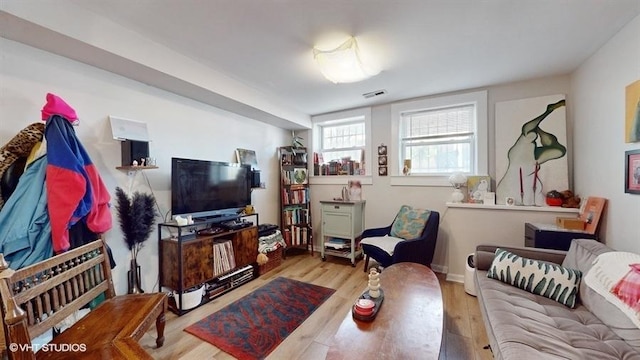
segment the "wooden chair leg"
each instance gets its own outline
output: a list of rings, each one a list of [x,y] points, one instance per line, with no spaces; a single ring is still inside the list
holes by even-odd
[[[369,256],[365,254],[365,258],[364,271],[365,273],[368,272]]]
[[[164,343],[164,339],[165,319],[165,313],[163,312],[157,317],[156,322],[157,335],[156,343],[158,348],[162,347]]]

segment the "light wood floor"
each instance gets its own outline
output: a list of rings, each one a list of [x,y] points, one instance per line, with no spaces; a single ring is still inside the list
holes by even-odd
[[[282,276],[338,290],[298,328],[292,333],[269,355],[267,359],[303,359],[307,360],[324,359],[334,334],[355,300],[366,287],[367,277],[363,269],[364,261],[359,261],[354,269],[346,259],[328,257],[324,263],[317,254],[312,257],[308,255],[288,256],[279,267],[248,283],[180,317],[168,312],[165,333],[165,345],[161,348],[155,349],[155,327],[139,341],[155,359],[235,359],[214,346],[183,331],[184,328],[219,310],[278,276]],[[477,360],[493,358],[490,350],[482,349],[488,342],[482,321],[478,303],[475,297],[466,294],[462,284],[445,281],[443,274],[438,274],[442,288],[445,314],[445,319],[440,360]]]

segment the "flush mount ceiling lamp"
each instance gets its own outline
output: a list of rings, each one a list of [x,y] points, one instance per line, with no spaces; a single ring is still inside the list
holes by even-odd
[[[314,47],[313,52],[314,58],[318,64],[323,75],[329,80],[334,83],[349,83],[363,80],[379,73],[379,71],[366,66],[362,61],[361,56],[356,39],[351,37],[335,49],[326,51],[320,50]]]

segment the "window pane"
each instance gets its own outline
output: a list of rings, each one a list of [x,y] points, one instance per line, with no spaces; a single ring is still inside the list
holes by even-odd
[[[422,142],[406,144],[404,148],[404,159],[411,159],[412,166],[411,170],[412,174],[436,174],[456,172],[471,172],[471,142],[467,141],[465,142],[441,143],[426,143]]]
[[[365,125],[363,121],[358,123],[353,123],[338,125],[322,126],[322,147],[323,151],[329,149],[339,149],[346,148],[363,147],[365,144],[365,139],[364,135],[365,131]]]

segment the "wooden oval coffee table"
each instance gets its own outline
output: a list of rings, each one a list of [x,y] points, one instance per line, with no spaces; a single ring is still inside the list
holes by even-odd
[[[381,274],[381,286],[384,290],[384,301],[375,319],[371,322],[365,322],[353,319],[350,309],[333,339],[333,343],[327,355],[327,359],[439,359],[443,328],[443,305],[441,289],[437,278],[431,269],[423,265],[414,263],[398,263],[384,269]]]

